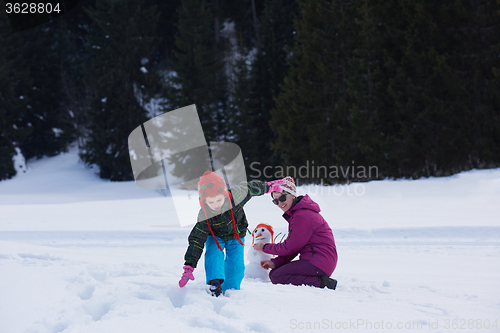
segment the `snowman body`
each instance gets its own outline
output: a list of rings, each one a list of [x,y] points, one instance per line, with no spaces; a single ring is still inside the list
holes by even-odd
[[[247,263],[245,269],[245,277],[259,279],[265,281],[269,281],[269,271],[263,268],[262,268],[260,264],[262,260],[268,260],[274,257],[270,254],[265,253],[262,251],[256,251],[252,246],[249,250],[247,256]],[[259,224],[252,233],[253,240],[252,244],[259,243],[273,243],[273,230],[271,226],[266,224]]]

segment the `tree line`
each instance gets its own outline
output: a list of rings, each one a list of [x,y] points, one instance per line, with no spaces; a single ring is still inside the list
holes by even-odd
[[[449,175],[474,168],[500,167],[500,2],[493,0],[415,1],[329,0],[87,0],[61,18],[26,31],[11,33],[8,20],[0,14],[0,180],[15,176],[13,157],[19,151],[28,159],[55,155],[67,150],[70,143],[77,141],[84,163],[98,165],[101,177],[116,181],[133,180],[126,139],[132,130],[155,115],[195,103],[207,141],[231,141],[241,146],[247,169],[265,179],[264,168],[282,169],[307,165],[326,168],[377,168],[377,174],[347,173],[352,176],[295,176],[303,181],[332,183],[387,178],[413,178]]]

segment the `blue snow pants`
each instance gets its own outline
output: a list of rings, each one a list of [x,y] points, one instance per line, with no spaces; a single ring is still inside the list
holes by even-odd
[[[245,269],[244,260],[244,247],[239,243],[237,239],[226,241],[216,236],[220,246],[225,252],[220,251],[215,241],[214,237],[209,235],[205,244],[206,249],[205,256],[205,263],[206,281],[208,285],[212,279],[224,279],[223,283],[221,284],[223,291],[230,289],[240,290],[241,282],[244,276]],[[245,244],[245,239],[241,238],[242,243]]]

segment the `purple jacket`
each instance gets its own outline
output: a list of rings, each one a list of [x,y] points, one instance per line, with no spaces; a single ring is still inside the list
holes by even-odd
[[[323,217],[319,213],[321,208],[306,194],[302,199],[282,215],[289,222],[288,237],[284,242],[276,244],[266,244],[263,250],[265,253],[279,255],[272,260],[276,268],[291,261],[300,253],[300,260],[306,260],[323,271],[329,276],[333,273],[337,263],[337,252],[334,237],[330,227]]]

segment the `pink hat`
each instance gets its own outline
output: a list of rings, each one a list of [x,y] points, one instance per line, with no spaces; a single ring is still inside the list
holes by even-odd
[[[283,177],[283,182],[279,187],[283,190],[295,196],[296,197],[297,196],[296,187],[295,183],[292,177],[288,176],[284,178]]]

